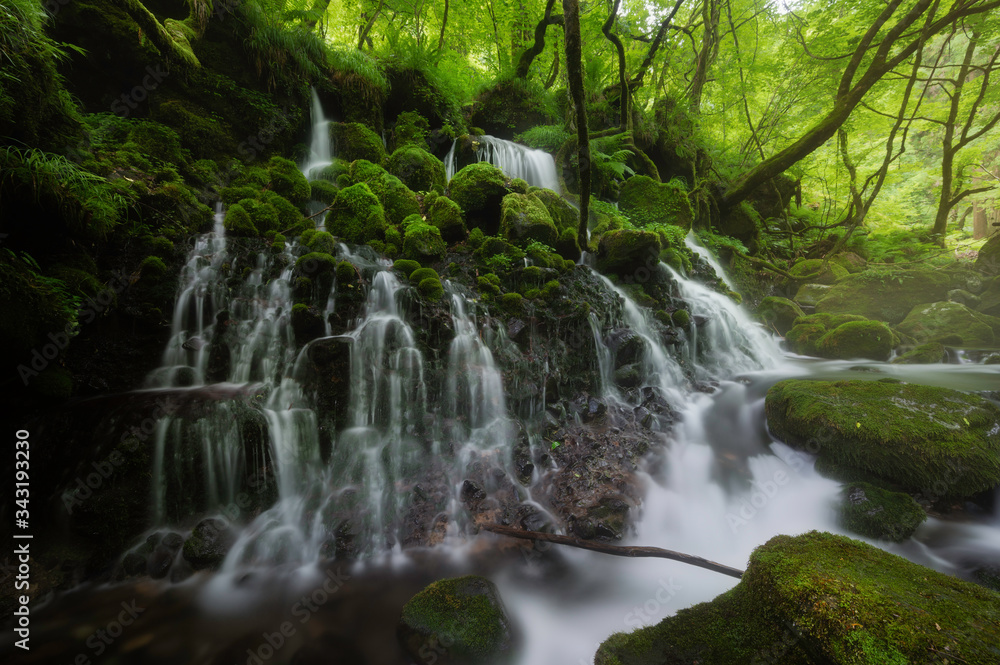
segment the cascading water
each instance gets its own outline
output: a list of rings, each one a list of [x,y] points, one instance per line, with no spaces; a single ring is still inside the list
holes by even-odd
[[[524,179],[529,185],[550,189],[556,192],[560,191],[559,181],[553,156],[545,151],[532,149],[517,143],[486,135],[474,137],[476,148],[475,152],[478,162],[486,161],[501,169],[508,177]],[[449,181],[457,171],[456,140],[445,159],[446,177]]]
[[[325,115],[318,95],[314,87],[311,91],[311,113],[312,127],[310,135],[309,155],[301,166],[302,173],[309,179],[313,179],[319,171],[332,163],[330,136],[330,122]]]

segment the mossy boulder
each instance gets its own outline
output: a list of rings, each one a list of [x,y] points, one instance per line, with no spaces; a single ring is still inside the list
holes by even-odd
[[[361,159],[377,164],[382,164],[386,158],[386,153],[384,145],[380,136],[367,126],[358,122],[349,123],[330,123],[330,134],[331,140],[336,147],[335,151],[339,159],[350,161]]]
[[[832,261],[825,262],[820,259],[806,259],[798,262],[789,268],[788,272],[798,280],[808,283],[833,284],[850,274],[846,268]]]
[[[427,209],[427,221],[439,230],[442,238],[449,243],[459,242],[467,237],[468,233],[462,217],[462,212],[460,207],[448,197],[437,196]]]
[[[686,232],[690,229],[695,217],[685,189],[675,182],[661,183],[645,175],[633,175],[622,185],[619,200],[619,209],[637,226],[642,227],[650,224],[663,223],[678,226]]]
[[[338,189],[333,183],[325,180],[315,180],[310,183],[310,199],[316,201],[329,205],[335,199]]]
[[[490,236],[498,231],[500,219],[500,209],[503,198],[510,192],[510,181],[501,170],[486,162],[480,162],[461,169],[451,180],[448,187],[448,196],[461,207],[468,228],[481,228]]]
[[[525,247],[533,241],[538,241],[550,246],[554,245],[558,237],[558,232],[544,204],[535,196],[531,194],[510,193],[504,197],[501,204],[501,212],[500,233],[513,244]]]
[[[910,537],[927,516],[922,507],[908,494],[886,490],[861,481],[846,484],[841,493],[842,499],[839,509],[839,520],[842,525],[853,532],[869,538],[899,542]]]
[[[392,140],[395,151],[408,146],[413,146],[423,149],[428,148],[427,137],[430,131],[430,124],[426,118],[414,111],[406,111],[399,114],[396,119],[395,125],[392,130]]]
[[[947,356],[945,348],[940,342],[931,342],[916,347],[892,359],[891,363],[898,364],[932,364],[945,362]]]
[[[658,265],[661,242],[658,234],[639,230],[623,229],[604,233],[600,238],[597,255],[597,267],[599,271],[615,273],[621,275],[631,275],[640,269],[648,270]]]
[[[767,324],[775,329],[779,334],[784,335],[793,327],[795,319],[805,314],[799,305],[789,299],[772,296],[763,298],[757,310],[759,317]]]
[[[478,665],[499,665],[513,661],[515,646],[512,626],[496,586],[486,578],[470,575],[436,581],[412,597],[404,606],[397,629],[397,635],[402,646],[418,662],[423,662],[428,651],[440,657],[439,663]]]
[[[1000,642],[1000,594],[924,567],[854,539],[815,531],[797,536],[778,535],[753,552],[739,585],[711,601],[680,610],[657,625],[611,636],[600,646],[594,665],[653,665],[698,663],[702,665],[756,665],[775,662],[784,665],[811,665],[815,663],[904,665],[910,663],[948,662],[987,665],[997,662],[997,646]]]
[[[855,314],[895,324],[901,322],[916,305],[946,300],[947,291],[952,288],[952,281],[947,274],[927,269],[893,271],[889,273],[870,270],[845,277],[835,284],[816,305],[817,312]]]
[[[919,342],[937,341],[954,335],[961,340],[957,345],[975,347],[993,347],[1000,338],[1000,318],[994,317],[977,312],[959,303],[943,301],[914,307],[897,328],[901,332],[912,337]]]
[[[861,358],[884,361],[889,359],[894,345],[892,332],[884,323],[877,321],[856,321],[845,323],[831,330],[818,340],[816,346],[818,353],[821,357],[835,359],[850,359]]]
[[[426,299],[432,301],[437,301],[444,297],[444,289],[443,285],[439,279],[429,277],[419,281],[417,285],[417,289],[421,296]]]
[[[310,192],[310,184],[293,161],[279,156],[273,156],[268,160],[266,168],[270,177],[268,185],[271,190],[294,204],[304,204],[309,200]]]
[[[980,301],[978,305],[975,309],[979,312],[987,315],[1000,317],[1000,275],[986,282],[980,296]]]
[[[183,544],[183,557],[195,570],[206,569],[217,569],[222,563],[231,546],[235,541],[235,534],[225,521],[215,518],[207,518],[202,520],[196,525],[191,534]]]
[[[421,268],[420,262],[409,259],[398,259],[393,264],[393,268],[400,271],[407,279],[411,273]]]
[[[403,243],[403,257],[424,263],[441,259],[448,248],[438,228],[422,220],[419,215],[411,215],[404,223],[405,233]]]
[[[787,344],[790,350],[795,353],[808,356],[818,356],[818,349],[817,345],[820,339],[828,333],[827,327],[817,324],[800,324],[794,326],[786,333],[785,338]]]
[[[551,190],[538,187],[530,187],[527,193],[537,197],[543,204],[560,234],[567,230],[577,233],[579,224],[579,212],[568,203],[563,197]]]
[[[349,243],[363,244],[371,240],[383,240],[385,235],[386,219],[384,210],[379,200],[366,183],[361,182],[339,191],[331,209],[326,218],[326,229]]]
[[[241,204],[238,203],[231,206],[227,209],[223,224],[225,230],[228,235],[234,237],[257,237],[259,233],[249,213]]]
[[[853,471],[897,485],[901,489],[941,497],[966,497],[997,486],[1000,480],[1000,408],[982,397],[949,389],[896,382],[874,381],[837,381],[784,380],[776,384],[768,391],[765,403],[768,427],[775,436],[789,445],[817,454],[827,468]]]
[[[867,268],[867,261],[856,253],[850,252],[841,252],[830,258],[830,261],[839,265],[847,270],[851,274],[862,272]]]
[[[980,249],[975,264],[976,269],[991,275],[995,275],[1000,274],[1000,233],[996,233],[986,241]]]
[[[444,188],[446,184],[445,177],[445,168],[443,162],[439,159],[420,147],[410,145],[396,149],[388,159],[386,166],[387,171],[398,178],[410,189],[414,191],[430,191],[436,186]]]
[[[241,199],[238,204],[242,209],[246,211],[258,233],[262,235],[270,231],[277,231],[279,224],[278,211],[271,205],[255,199]]]
[[[799,287],[793,299],[796,303],[802,307],[815,307],[821,299],[828,295],[831,287],[828,285],[824,285],[813,283],[806,283]]]

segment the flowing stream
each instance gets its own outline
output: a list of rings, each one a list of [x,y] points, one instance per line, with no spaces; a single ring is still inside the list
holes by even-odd
[[[529,148],[521,144],[487,135],[473,137],[476,143],[475,154],[478,162],[486,161],[501,169],[508,177],[524,179],[529,185],[550,189],[558,193],[560,189],[556,166],[552,155],[544,151]],[[444,161],[446,169],[446,179],[450,180],[458,170],[457,139],[453,144]]]

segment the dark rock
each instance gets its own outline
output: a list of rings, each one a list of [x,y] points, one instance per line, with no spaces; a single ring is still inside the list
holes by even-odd
[[[220,566],[229,550],[235,540],[235,534],[227,523],[222,520],[214,518],[206,518],[198,523],[184,544],[183,549],[184,558],[195,570],[207,568],[215,569]]]

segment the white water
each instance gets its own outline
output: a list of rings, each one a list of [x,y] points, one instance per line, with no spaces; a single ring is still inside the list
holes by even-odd
[[[556,166],[552,155],[545,151],[532,149],[520,144],[490,136],[475,136],[477,160],[488,162],[499,168],[509,177],[523,179],[530,185],[549,189],[558,193],[560,189]],[[447,181],[451,179],[457,171],[456,141],[445,158],[446,174]]]
[[[303,174],[310,180],[315,178],[318,171],[332,164],[332,157],[329,127],[330,123],[324,113],[316,90],[312,88],[311,93],[311,113],[312,127],[310,135],[310,150],[309,155],[300,168]]]

